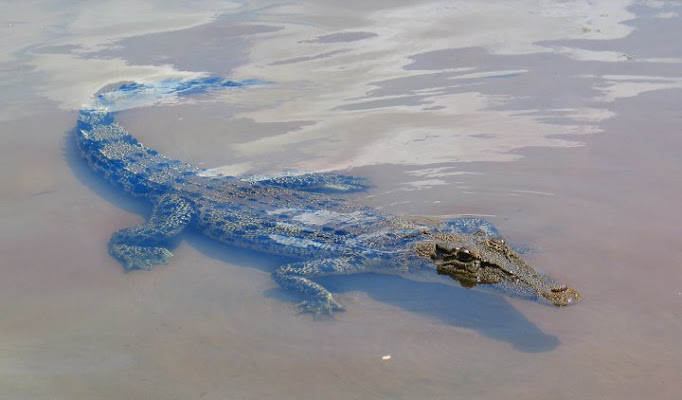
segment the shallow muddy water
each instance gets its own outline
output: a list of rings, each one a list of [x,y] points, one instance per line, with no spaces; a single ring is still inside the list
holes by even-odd
[[[65,1],[0,4],[0,127],[0,255],[0,399],[461,399],[606,399],[677,398],[682,391],[680,367],[682,358],[682,212],[678,209],[682,192],[682,91],[681,2],[669,1],[532,1],[354,2],[173,2],[75,2]],[[349,310],[324,319],[296,313],[297,297],[279,288],[269,275],[283,260],[222,246],[192,232],[184,235],[169,266],[127,273],[106,251],[111,232],[140,222],[151,208],[110,185],[90,170],[74,149],[73,132],[78,111],[103,87],[122,82],[198,77],[204,74],[262,80],[263,84],[122,111],[117,119],[140,140],[157,151],[219,172],[237,174],[271,173],[284,170],[339,171],[371,179],[372,189],[348,197],[391,214],[443,217],[480,214],[496,225],[510,243],[532,249],[524,257],[543,272],[580,290],[583,301],[562,309],[489,290],[413,282],[396,276],[358,275],[321,279]]]

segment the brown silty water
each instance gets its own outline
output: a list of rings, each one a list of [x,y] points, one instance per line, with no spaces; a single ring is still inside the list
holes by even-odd
[[[0,255],[0,399],[110,399],[127,398],[230,399],[595,398],[675,398],[680,392],[682,306],[680,179],[682,175],[680,47],[667,38],[680,37],[679,6],[672,3],[587,5],[546,2],[506,8],[505,3],[348,4],[341,8],[323,4],[212,6],[221,17],[212,19],[197,11],[150,4],[135,16],[108,12],[115,24],[96,29],[86,23],[102,9],[65,2],[61,14],[23,6],[9,12],[2,73],[4,109],[1,116]],[[71,136],[78,109],[97,88],[119,81],[182,75],[186,71],[205,71],[238,79],[252,77],[272,80],[273,84],[198,98],[189,103],[127,110],[118,120],[147,145],[170,156],[229,172],[270,172],[288,168],[344,171],[370,178],[374,188],[351,198],[390,213],[427,216],[484,215],[515,245],[531,247],[525,258],[541,271],[580,290],[583,300],[577,305],[561,309],[492,291],[414,282],[399,277],[364,275],[320,279],[349,310],[328,319],[296,314],[297,297],[278,288],[269,275],[282,260],[232,249],[190,233],[184,235],[169,266],[127,273],[106,252],[111,232],[140,222],[150,207],[116,190],[90,171],[75,152]],[[53,29],[46,39],[29,17]]]

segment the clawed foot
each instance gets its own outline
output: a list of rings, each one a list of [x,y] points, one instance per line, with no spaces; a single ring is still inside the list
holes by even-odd
[[[112,254],[122,261],[126,269],[126,270],[137,269],[151,270],[154,265],[166,264],[173,255],[168,249],[161,247],[146,247],[138,246],[118,245],[112,247]]]
[[[299,314],[307,313],[311,313],[317,316],[323,314],[330,315],[337,311],[345,311],[345,308],[333,298],[331,294],[330,294],[321,299],[316,298],[304,301],[295,305],[299,310]]]

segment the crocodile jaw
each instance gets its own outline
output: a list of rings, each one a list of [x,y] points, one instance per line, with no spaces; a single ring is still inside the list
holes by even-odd
[[[457,281],[463,286],[469,288],[477,285],[492,284],[497,284],[511,292],[520,293],[532,292],[536,296],[544,298],[559,307],[566,306],[580,301],[581,297],[577,290],[558,283],[550,278],[537,272],[499,238],[491,238],[480,235],[443,234],[436,236],[436,241],[429,241],[420,243],[415,250],[422,257],[430,259],[435,264],[438,275],[446,275]]]

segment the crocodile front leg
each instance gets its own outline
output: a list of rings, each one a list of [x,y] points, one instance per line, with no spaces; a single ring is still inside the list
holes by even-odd
[[[464,217],[445,221],[443,232],[470,234],[480,234],[490,238],[499,238],[502,236],[497,229],[488,221],[482,218],[470,217]]]
[[[173,254],[163,245],[179,233],[191,222],[194,215],[194,210],[192,204],[183,198],[173,195],[167,195],[159,198],[156,202],[149,220],[139,225],[119,230],[112,235],[109,244],[109,250],[112,255],[123,263],[126,269],[141,269],[150,270],[153,265],[164,264],[171,258]]]
[[[286,265],[279,268],[273,273],[273,278],[283,287],[299,293],[303,295],[304,301],[298,305],[301,307],[302,312],[310,312],[315,314],[326,313],[330,314],[335,311],[341,311],[345,310],[343,306],[336,301],[328,290],[321,285],[309,279],[310,278],[332,275],[365,272],[365,267],[352,258],[330,258],[299,262]]]

